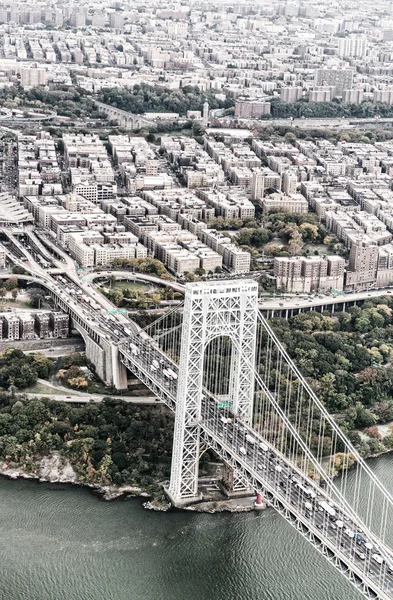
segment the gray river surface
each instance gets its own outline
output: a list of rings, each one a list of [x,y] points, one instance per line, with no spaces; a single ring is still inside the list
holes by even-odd
[[[258,513],[228,514],[202,514],[187,512],[154,513],[143,509],[139,498],[108,503],[99,499],[83,488],[0,479],[0,600],[360,600],[361,595],[281,517],[271,509]],[[389,490],[393,492],[393,455],[387,455],[368,463]]]

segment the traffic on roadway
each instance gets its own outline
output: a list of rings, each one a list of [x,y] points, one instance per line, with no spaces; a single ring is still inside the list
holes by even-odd
[[[229,415],[218,407],[218,402],[208,391],[203,390],[200,426],[240,464],[249,475],[250,479],[258,482],[259,489],[281,501],[317,536],[323,539],[325,544],[342,560],[350,561],[351,568],[355,574],[373,588],[384,589],[389,595],[393,594],[393,556],[388,548],[375,538],[347,507],[343,507],[338,501],[333,501],[326,490],[313,481],[251,428],[247,426],[233,415]],[[136,335],[121,344],[121,352],[127,355],[131,363],[144,371],[155,384],[160,387],[164,401],[172,408],[176,401],[178,366],[159,349],[151,339]]]

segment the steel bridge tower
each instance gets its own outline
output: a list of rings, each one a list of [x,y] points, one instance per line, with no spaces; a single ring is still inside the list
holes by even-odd
[[[254,388],[254,372],[256,341],[258,302],[258,284],[250,280],[226,280],[191,284],[186,287],[182,333],[173,448],[171,478],[167,492],[173,504],[179,506],[198,500],[198,467],[200,452],[201,407],[203,394],[204,357],[207,346],[214,338],[227,337],[232,341],[231,364],[229,380],[228,400],[233,414],[238,416],[243,422],[250,425],[252,421]]]

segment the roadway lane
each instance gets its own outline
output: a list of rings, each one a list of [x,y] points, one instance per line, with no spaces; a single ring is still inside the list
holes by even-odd
[[[382,289],[332,295],[324,295],[320,294],[314,297],[308,296],[296,296],[281,298],[259,299],[259,307],[262,312],[278,310],[280,311],[318,307],[329,307],[335,305],[351,302],[363,301],[368,299],[379,298],[385,296],[393,295],[393,289]]]
[[[81,404],[94,403],[100,403],[104,400],[102,399],[110,397],[112,399],[121,400],[127,403],[146,405],[161,404],[162,402],[153,396],[115,396],[92,394],[76,394],[71,389],[67,395],[62,395],[42,393],[18,393],[17,396],[22,397],[26,397],[29,399],[50,398],[49,399],[61,402]]]
[[[251,479],[256,478],[262,490],[267,490],[291,509],[295,517],[300,519],[316,537],[321,537],[342,558],[350,561],[358,575],[372,583],[376,588],[384,590],[384,598],[393,597],[393,555],[390,549],[380,543],[356,516],[350,513],[312,480],[254,431],[232,416],[231,422],[226,424],[221,417],[224,413],[218,409],[216,400],[204,389],[201,412],[201,428],[214,438],[223,449],[228,451],[239,464],[243,464]],[[176,401],[178,367],[148,339],[143,339],[139,336],[133,336],[121,345],[120,351],[127,356],[129,361],[139,366],[162,391],[161,395],[171,408]],[[168,376],[168,368],[175,374]],[[382,561],[381,566],[377,561]]]

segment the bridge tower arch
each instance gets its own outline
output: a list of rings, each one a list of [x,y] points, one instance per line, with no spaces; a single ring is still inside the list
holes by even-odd
[[[258,286],[256,282],[248,280],[191,283],[186,287],[177,396],[171,476],[167,492],[172,502],[178,506],[198,499],[198,467],[200,451],[200,435],[203,388],[203,372],[205,349],[215,337],[226,336],[232,340],[231,371],[229,380],[228,399],[231,412],[237,415],[246,423],[251,424],[253,407],[254,381],[253,369],[255,361],[257,318]]]

